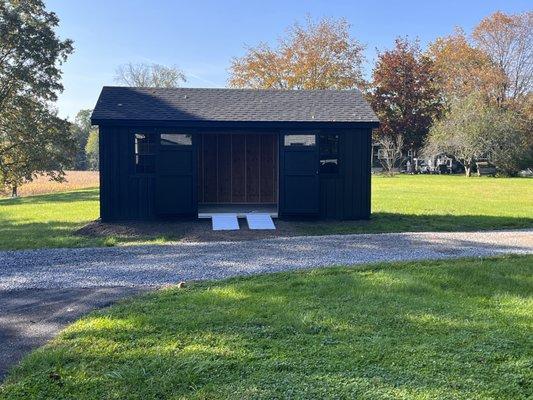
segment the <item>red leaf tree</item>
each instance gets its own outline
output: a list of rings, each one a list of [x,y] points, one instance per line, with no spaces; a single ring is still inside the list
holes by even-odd
[[[434,119],[438,117],[442,111],[443,106],[442,97],[433,72],[431,59],[421,53],[418,41],[410,42],[406,39],[398,38],[395,42],[395,47],[379,54],[376,65],[373,71],[371,85],[368,95],[369,99],[381,122],[380,127],[376,132],[377,138],[392,138],[398,143],[402,143],[403,150],[411,149],[416,151],[421,148]]]

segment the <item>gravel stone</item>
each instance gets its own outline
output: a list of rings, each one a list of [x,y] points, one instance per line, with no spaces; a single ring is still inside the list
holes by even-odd
[[[533,229],[506,231],[419,233],[400,233],[295,237],[255,240],[243,242],[184,243],[160,245],[128,246],[107,248],[47,249],[0,252],[0,290],[29,289],[111,287],[154,287],[194,280],[219,279],[228,277],[339,265],[352,265],[377,262],[448,259],[462,257],[481,257],[505,254],[533,254]]]

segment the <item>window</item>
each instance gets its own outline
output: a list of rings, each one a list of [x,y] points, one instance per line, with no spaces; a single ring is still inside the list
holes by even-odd
[[[192,135],[188,134],[182,134],[168,133],[166,134],[161,134],[161,138],[160,141],[161,145],[166,146],[192,146]]]
[[[320,162],[319,167],[319,172],[323,174],[337,174],[339,171],[339,135],[335,134],[320,134],[319,137]]]
[[[306,134],[296,135],[291,134],[289,135],[285,135],[284,138],[284,146],[286,147],[299,146],[315,146],[316,144],[316,140],[315,135],[304,135]]]
[[[153,134],[140,134],[136,133],[135,136],[135,144],[134,148],[135,156],[135,173],[155,173],[155,139]]]

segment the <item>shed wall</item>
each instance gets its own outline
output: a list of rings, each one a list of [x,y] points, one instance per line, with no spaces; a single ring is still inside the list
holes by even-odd
[[[371,150],[371,129],[355,129],[338,132],[334,130],[321,130],[326,133],[340,133],[340,171],[338,175],[320,175],[320,217],[328,219],[354,220],[359,219],[368,219],[370,216],[371,182],[370,154]]]
[[[112,127],[100,126],[99,133],[100,165],[100,211],[102,220],[106,221],[119,220],[138,220],[151,219],[155,217],[155,176],[135,174],[133,170],[134,142],[132,138],[133,131],[127,127]]]
[[[155,175],[134,174],[133,154],[134,150],[133,134],[136,128],[119,126],[100,126],[100,207],[101,217],[103,221],[124,220],[143,220],[156,218],[155,208],[156,182]],[[371,177],[370,155],[371,151],[371,129],[366,127],[359,129],[321,129],[321,132],[338,133],[340,137],[340,173],[333,176],[326,175],[320,176],[319,201],[320,206],[319,217],[333,219],[366,219],[370,217]]]

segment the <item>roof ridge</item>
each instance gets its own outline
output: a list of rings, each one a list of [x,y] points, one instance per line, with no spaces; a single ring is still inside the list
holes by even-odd
[[[131,86],[109,85],[105,85],[102,89],[131,89],[154,90],[167,90],[171,91],[176,90],[220,91],[255,91],[262,92],[260,91],[279,92],[357,92],[362,93],[361,89],[357,88],[343,89],[292,89],[270,88],[227,88],[205,87],[153,87]]]

